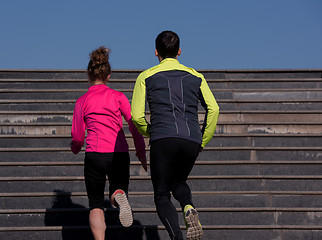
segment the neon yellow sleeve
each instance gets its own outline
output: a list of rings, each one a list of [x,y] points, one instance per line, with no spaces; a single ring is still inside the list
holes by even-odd
[[[201,147],[205,147],[209,141],[210,141],[214,134],[216,129],[218,117],[219,117],[219,107],[204,77],[202,77],[202,80],[200,88],[201,92],[204,102],[204,107],[206,107],[206,122],[204,126],[205,126],[203,134]]]
[[[145,80],[145,75],[143,71],[137,78],[133,92],[131,107],[131,110],[132,120],[135,125],[138,129],[138,130],[142,135],[149,136],[149,134],[150,124],[146,121],[145,114],[146,91]]]

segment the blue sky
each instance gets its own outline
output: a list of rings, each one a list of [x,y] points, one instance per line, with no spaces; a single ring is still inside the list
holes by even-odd
[[[154,40],[158,33],[164,30],[173,30],[179,34],[181,41],[182,54],[179,58],[179,62],[196,69],[322,69],[322,0],[201,0],[197,1],[183,0],[165,0],[161,1],[145,0],[113,0],[109,1],[57,0],[53,1],[43,0],[11,0],[0,3],[0,69],[83,69],[87,67],[89,53],[94,49],[102,45],[111,48],[111,64],[113,69],[146,69],[158,63],[157,59],[154,55]]]

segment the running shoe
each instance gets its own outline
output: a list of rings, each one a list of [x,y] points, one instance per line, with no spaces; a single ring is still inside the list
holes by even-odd
[[[120,221],[123,227],[129,227],[132,225],[133,221],[133,217],[131,208],[126,195],[124,191],[122,190],[118,190],[116,191],[115,192],[115,198],[114,198],[119,207],[120,211],[119,216]]]
[[[199,217],[196,209],[194,208],[190,205],[186,205],[184,209],[184,219],[186,224],[187,230],[187,239],[190,240],[200,240],[203,233],[202,227],[199,221]]]

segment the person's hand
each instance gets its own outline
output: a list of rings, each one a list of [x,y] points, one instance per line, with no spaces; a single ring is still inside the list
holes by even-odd
[[[139,158],[139,162],[140,161],[142,166],[147,173],[147,164],[146,157],[143,158]]]

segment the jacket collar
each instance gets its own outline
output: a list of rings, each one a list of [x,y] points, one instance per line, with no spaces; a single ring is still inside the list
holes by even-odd
[[[179,63],[179,61],[177,59],[173,58],[167,58],[163,59],[160,63],[161,64],[169,62],[174,62]]]

